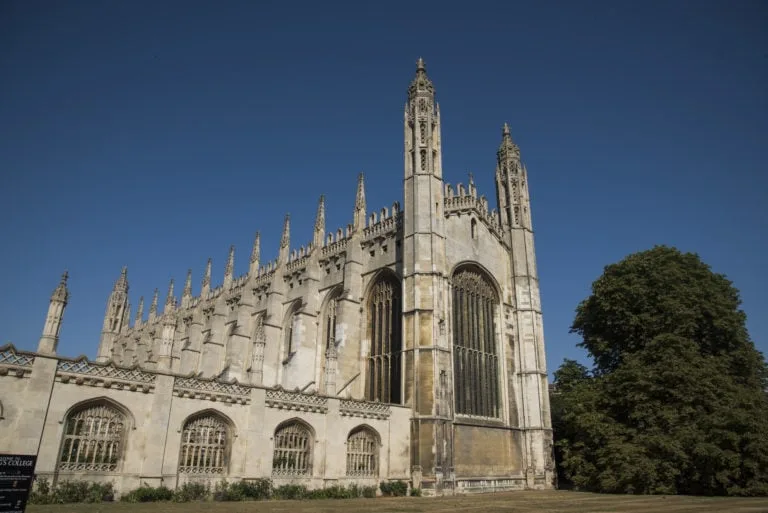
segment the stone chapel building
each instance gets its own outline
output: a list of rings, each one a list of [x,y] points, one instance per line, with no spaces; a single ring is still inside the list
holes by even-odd
[[[276,484],[303,483],[309,487],[403,479],[428,495],[553,487],[554,469],[543,330],[526,167],[505,123],[495,169],[497,212],[473,185],[452,187],[443,180],[440,110],[423,62],[420,58],[404,110],[404,201],[368,214],[363,177],[359,178],[352,222],[343,230],[326,233],[324,199],[320,198],[312,243],[291,252],[289,217],[285,221],[277,259],[262,263],[257,233],[246,275],[233,276],[234,249],[230,251],[222,285],[213,286],[209,259],[199,295],[194,297],[189,273],[178,302],[172,281],[161,313],[156,290],[146,319],[141,299],[132,323],[127,270],[123,269],[109,297],[96,361],[57,355],[58,336],[68,298],[66,272],[53,294],[37,352],[23,352],[8,344],[0,349],[0,453],[38,454],[36,473],[55,481],[78,479],[112,481],[122,493],[143,484],[173,488],[186,481],[271,477]]]

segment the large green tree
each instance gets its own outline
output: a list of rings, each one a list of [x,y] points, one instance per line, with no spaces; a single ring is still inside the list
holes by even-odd
[[[556,391],[552,398],[552,412],[561,482],[566,481],[580,489],[617,493],[668,493],[732,495],[768,495],[768,367],[748,335],[738,293],[730,281],[710,269],[697,255],[662,246],[631,255],[607,268],[593,284],[591,295],[578,306],[571,331],[579,334],[595,365],[591,371],[573,360],[566,360],[555,374]]]

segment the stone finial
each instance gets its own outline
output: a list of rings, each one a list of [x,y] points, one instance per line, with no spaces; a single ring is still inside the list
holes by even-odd
[[[365,187],[364,182],[364,174],[361,172],[358,177],[358,182],[356,195],[355,208],[356,211],[365,211],[366,209]]]
[[[192,269],[188,269],[188,270],[183,291],[183,297],[192,297]]]
[[[174,279],[170,279],[168,291],[165,302],[164,312],[168,312],[174,309],[175,305],[174,288]]]
[[[325,232],[325,198],[322,194],[319,199],[314,230],[316,231]]]
[[[290,244],[290,214],[286,214],[284,221],[284,225],[281,239],[280,244],[280,248],[288,248]]]
[[[358,177],[358,180],[353,221],[352,227],[353,231],[361,229],[365,227],[366,209],[367,211],[365,193],[364,174],[361,172]]]
[[[66,305],[69,297],[69,293],[67,287],[68,273],[69,272],[65,270],[62,275],[59,284],[53,292],[51,297],[51,301],[58,301],[63,303]]]
[[[128,292],[127,271],[127,266],[122,266],[121,273],[113,288],[114,291]]]
[[[519,159],[520,155],[519,147],[515,144],[511,136],[509,125],[505,122],[502,129],[502,140],[497,155],[499,161],[509,158]]]
[[[416,75],[412,81],[408,89],[408,94],[409,100],[413,100],[413,99],[417,93],[425,93],[429,96],[434,96],[434,88],[433,84],[427,75],[424,59],[419,58],[417,62],[416,71]]]
[[[156,287],[153,294],[153,298],[150,307],[149,313],[152,317],[157,314],[158,298],[159,291]]]
[[[144,298],[142,295],[139,300],[138,306],[135,319],[134,320],[134,326],[138,326],[142,323],[143,319],[144,303]]]
[[[325,221],[325,198],[322,194],[319,199],[314,229],[313,244],[314,248],[322,247],[324,240],[326,222]]]
[[[212,259],[208,258],[202,282],[202,289],[210,289],[211,279],[212,263]]]
[[[255,276],[258,271],[260,259],[260,233],[256,232],[251,255],[250,260],[249,274]]]
[[[234,271],[234,258],[235,246],[231,245],[229,251],[227,263],[225,267],[224,284],[225,288],[228,288],[232,284]]]

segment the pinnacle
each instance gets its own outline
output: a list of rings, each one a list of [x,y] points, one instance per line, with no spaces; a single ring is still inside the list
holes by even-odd
[[[358,181],[356,197],[355,206],[355,210],[366,210],[365,190],[364,179],[364,174],[361,172],[358,177]]]
[[[419,57],[418,61],[417,62],[417,71],[425,71],[425,64],[423,58]]]
[[[503,126],[502,136],[510,136],[510,130],[509,126],[507,122],[505,122]]]

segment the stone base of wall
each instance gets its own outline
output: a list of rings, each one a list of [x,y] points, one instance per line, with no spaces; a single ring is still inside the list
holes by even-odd
[[[525,477],[491,478],[459,478],[454,481],[444,480],[439,482],[432,480],[422,480],[421,486],[422,496],[437,496],[515,491],[553,489],[552,478],[543,475],[535,478],[532,486],[528,484]]]

